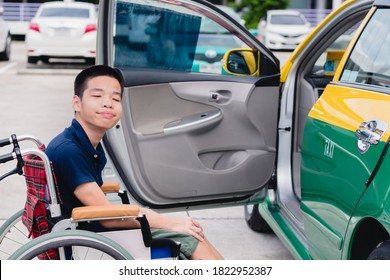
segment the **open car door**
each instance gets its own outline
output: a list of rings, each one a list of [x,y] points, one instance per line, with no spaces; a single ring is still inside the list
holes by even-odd
[[[207,204],[235,203],[247,201],[253,196],[260,202],[265,196],[264,190],[271,178],[275,168],[279,95],[279,61],[254,38],[245,28],[211,4],[205,1],[125,0],[100,0],[97,54],[97,64],[104,64],[116,67],[123,74],[125,86],[123,97],[123,115],[120,123],[105,134],[104,145],[109,162],[104,172],[105,178],[120,180],[139,203],[156,208],[163,208]],[[221,61],[227,46],[252,48],[260,55],[255,66],[257,76],[246,76],[229,75],[222,67]]]

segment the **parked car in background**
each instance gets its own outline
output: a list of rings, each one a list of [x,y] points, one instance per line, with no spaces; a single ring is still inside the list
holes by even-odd
[[[40,60],[48,64],[52,59],[82,59],[88,63],[94,63],[96,54],[96,43],[97,13],[95,5],[89,3],[79,2],[59,2],[47,2],[42,4],[34,17],[31,21],[26,35],[27,57],[28,63],[36,63]]]
[[[274,50],[293,50],[305,39],[312,29],[310,23],[306,19],[299,11],[289,10],[269,10],[264,18],[259,21],[258,28],[258,38],[267,47]]]
[[[4,21],[2,17],[4,12],[3,7],[0,6],[0,61],[8,60],[10,59],[11,49],[11,36],[8,24]]]

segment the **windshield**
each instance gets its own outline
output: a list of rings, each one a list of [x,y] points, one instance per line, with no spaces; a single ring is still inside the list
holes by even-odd
[[[300,16],[296,15],[273,15],[272,14],[270,23],[277,25],[304,25],[305,23],[305,22]]]

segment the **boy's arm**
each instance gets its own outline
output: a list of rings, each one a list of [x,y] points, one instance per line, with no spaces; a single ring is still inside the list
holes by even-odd
[[[177,217],[161,215],[150,209],[144,208],[140,208],[140,214],[146,216],[151,228],[167,229],[172,231],[179,232],[191,235],[198,239],[199,241],[203,241],[203,230],[199,223],[190,217]],[[74,193],[79,200],[86,206],[105,205],[110,205],[110,203],[96,182],[88,182],[77,187]],[[134,219],[126,219],[124,220],[118,219],[116,220],[109,220],[101,221],[102,226],[109,228],[135,228],[139,227],[139,223]]]
[[[108,200],[105,195],[96,182],[89,182],[78,186],[74,192],[77,198],[86,206],[99,206],[108,205],[112,204]],[[116,219],[114,220],[106,220],[100,221],[103,227],[110,228],[139,228],[140,226],[139,222],[134,219]]]

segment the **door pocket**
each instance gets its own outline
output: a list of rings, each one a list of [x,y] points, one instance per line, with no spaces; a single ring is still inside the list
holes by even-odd
[[[249,156],[246,150],[238,150],[234,151],[211,152],[199,154],[199,158],[203,165],[210,169],[215,170],[225,170],[233,168],[246,160]]]

